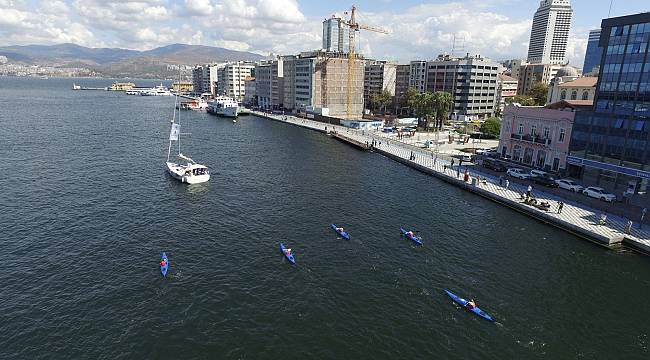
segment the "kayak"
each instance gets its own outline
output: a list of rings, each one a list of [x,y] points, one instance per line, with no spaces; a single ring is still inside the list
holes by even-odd
[[[280,243],[280,249],[282,253],[290,263],[295,265],[295,260],[293,254],[287,254],[285,246],[284,247],[283,243]]]
[[[165,265],[163,267],[162,265],[160,266],[161,272],[165,278],[168,270],[169,264],[168,258],[165,252],[163,252],[161,257],[161,261],[163,260],[165,261]]]
[[[417,237],[418,236],[408,234],[408,230],[407,232],[404,228],[400,227],[400,232],[412,241],[418,245],[422,245],[422,243],[421,238]]]
[[[467,310],[474,313],[479,316],[486,320],[490,321],[494,321],[492,317],[488,314],[483,311],[479,308],[475,307],[471,309],[467,307],[468,300],[461,298],[456,295],[445,289],[446,290],[444,290],[447,294],[452,300],[460,305]]]
[[[331,224],[331,228],[341,237],[347,240],[350,240],[350,237],[348,233],[344,231],[339,231],[337,226],[335,224]]]

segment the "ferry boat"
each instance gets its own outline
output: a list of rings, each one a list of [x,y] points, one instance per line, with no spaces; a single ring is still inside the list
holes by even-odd
[[[229,97],[225,96],[219,96],[213,100],[208,102],[207,111],[212,114],[215,114],[219,116],[236,118],[239,113],[239,104],[233,99]]]

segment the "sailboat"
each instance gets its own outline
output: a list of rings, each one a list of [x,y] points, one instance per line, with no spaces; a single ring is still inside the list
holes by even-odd
[[[177,107],[179,99],[178,92],[176,95],[174,107],[174,114],[171,121],[171,129],[169,137],[169,144],[167,160],[166,162],[167,170],[172,177],[182,182],[182,183],[193,184],[203,183],[209,181],[210,177],[209,169],[205,165],[199,164],[189,157],[182,154],[180,144],[181,129],[180,118],[180,109],[178,109],[178,118],[177,115]],[[172,144],[173,141],[176,141],[178,145],[178,154],[176,154],[176,158],[184,161],[170,161]]]

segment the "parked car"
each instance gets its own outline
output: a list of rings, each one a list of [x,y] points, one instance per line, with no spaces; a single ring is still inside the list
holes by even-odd
[[[603,188],[590,186],[592,187],[590,187],[585,188],[582,192],[583,194],[593,198],[595,198],[608,202],[612,202],[616,199],[616,195],[609,193],[606,192]]]
[[[574,192],[582,192],[585,188],[572,180],[568,179],[558,179],[560,180],[555,180],[555,181],[559,188],[567,190]]]
[[[531,174],[519,168],[511,168],[509,169],[508,169],[506,174],[509,176],[516,178],[526,180],[524,179],[529,179],[532,177]]]
[[[461,154],[463,155],[459,155],[460,160],[464,162],[470,162],[472,161],[472,157],[471,156],[466,154]]]
[[[507,168],[499,161],[494,159],[488,158],[484,158],[482,161],[483,168],[484,167],[488,169],[491,169],[498,172],[506,172]]]
[[[548,187],[558,187],[558,185],[555,181],[556,179],[551,176],[547,175],[543,176],[534,176],[532,177],[532,181],[538,184]]]
[[[531,170],[530,173],[532,177],[539,177],[550,176],[547,172],[540,170]]]

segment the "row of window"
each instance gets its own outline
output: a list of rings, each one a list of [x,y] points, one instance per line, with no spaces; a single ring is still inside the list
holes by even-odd
[[[571,93],[570,99],[573,100],[577,100],[578,95],[578,91],[574,90]],[[589,100],[589,91],[585,90],[582,94],[582,100]],[[564,89],[561,93],[560,98],[561,100],[565,100],[567,95],[567,91],[565,90]]]
[[[619,26],[615,26],[611,28],[610,36],[624,36],[629,34],[633,34],[650,33],[650,22],[646,23],[638,24]]]
[[[558,136],[558,141],[559,143],[563,143],[565,139],[566,135],[566,131],[564,128],[560,128],[560,130]],[[543,129],[542,138],[546,139],[550,139],[550,128],[548,127],[544,127]],[[532,124],[530,134],[533,137],[537,136],[537,126]],[[518,134],[523,136],[524,132],[524,124],[520,123],[518,127]]]

